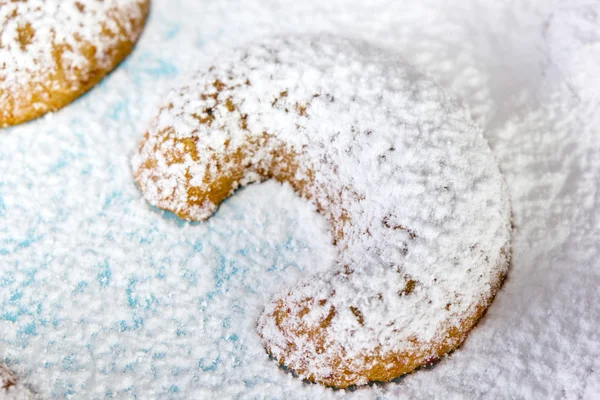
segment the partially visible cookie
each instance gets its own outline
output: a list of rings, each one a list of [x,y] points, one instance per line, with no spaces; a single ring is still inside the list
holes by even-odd
[[[149,0],[0,0],[0,127],[22,123],[63,107],[90,89],[119,64],[132,50],[143,29],[149,7]]]
[[[16,385],[16,379],[12,372],[5,366],[1,364],[0,365],[0,389],[7,391],[12,387]]]
[[[0,399],[21,400],[27,400],[36,398],[17,378],[4,364],[0,364]]]

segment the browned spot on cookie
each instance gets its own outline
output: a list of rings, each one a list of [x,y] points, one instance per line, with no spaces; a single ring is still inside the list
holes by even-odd
[[[299,313],[298,314],[299,318],[301,318],[308,314],[310,310],[308,307],[303,307]]]
[[[392,228],[392,225],[390,224],[389,217],[387,214],[382,220],[382,224],[387,228]]]
[[[142,168],[148,169],[152,169],[157,166],[157,162],[155,158],[150,158],[146,160],[145,160],[142,165]]]
[[[399,295],[402,296],[409,295],[413,293],[416,286],[416,281],[412,279],[408,279],[404,288],[400,292],[399,290]]]
[[[285,316],[291,313],[291,309],[289,307],[284,309],[283,308],[284,304],[282,300],[278,300],[277,305],[273,314],[275,318],[277,327],[281,327],[283,323],[283,321]]]
[[[35,31],[29,22],[28,22],[23,25],[19,25],[17,28],[17,39],[19,43],[21,50],[25,51],[27,46],[31,43],[35,35]]]
[[[390,216],[386,215],[382,220],[383,225],[387,228],[395,230],[402,230],[407,232],[409,236],[409,239],[413,240],[417,237],[418,237],[414,231],[403,226],[404,225],[392,223],[390,220]]]
[[[101,29],[102,35],[108,38],[113,39],[117,37],[117,31],[116,33],[113,29],[109,28],[106,22],[102,22],[101,26],[102,28]]]
[[[332,306],[328,314],[325,318],[320,324],[320,326],[322,329],[326,329],[327,328],[331,325],[331,321],[332,321],[336,313],[336,310],[334,306]]]
[[[243,114],[242,116],[241,114],[241,120],[240,125],[243,130],[248,131],[248,127],[247,122],[248,115],[247,114]]]
[[[207,124],[205,125],[211,126],[213,122],[215,119],[214,113],[212,107],[209,107],[205,109],[204,108],[203,113],[207,116],[202,116],[196,113],[191,114],[193,115],[191,116],[202,124]]]
[[[229,97],[226,101],[225,105],[229,112],[231,112],[235,111],[235,106],[231,99],[231,97]]]
[[[209,94],[203,93],[200,95],[200,99],[204,101],[208,99],[212,99],[216,102],[218,102],[218,100],[219,92]]]
[[[213,82],[213,86],[217,89],[216,90],[220,92],[221,91],[226,87],[226,84],[222,82],[218,79],[217,79]]]
[[[357,319],[360,325],[363,326],[364,326],[364,317],[360,310],[357,308],[353,306],[351,306],[349,307],[351,311]]]
[[[295,109],[299,116],[308,116],[307,111],[307,107],[306,105],[302,105],[298,103],[295,104]]]
[[[273,101],[272,100],[271,106],[273,106],[273,107],[277,104],[279,100],[288,96],[288,93],[286,89],[285,91],[281,91],[278,96],[277,95]]]
[[[197,136],[192,138],[178,139],[176,141],[183,144],[184,148],[184,153],[189,154],[194,161],[199,161],[198,152],[197,153],[196,143],[198,140]]]

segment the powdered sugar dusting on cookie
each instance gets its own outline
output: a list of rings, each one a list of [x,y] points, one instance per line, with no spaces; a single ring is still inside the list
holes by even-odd
[[[329,36],[314,38],[298,36],[271,40],[237,50],[214,61],[208,70],[197,73],[185,87],[171,91],[133,162],[139,184],[150,203],[191,219],[206,219],[218,206],[208,198],[198,202],[199,193],[210,192],[212,183],[235,169],[244,171],[231,189],[262,179],[260,174],[278,177],[278,168],[289,169],[284,154],[292,154],[297,167],[291,179],[303,183],[303,195],[313,200],[326,215],[341,238],[336,242],[340,253],[332,272],[311,278],[283,294],[284,307],[306,307],[310,312],[290,311],[302,315],[301,321],[276,322],[278,297],[268,306],[258,326],[270,352],[294,369],[307,369],[315,380],[325,380],[333,374],[331,364],[341,355],[350,370],[370,368],[362,361],[367,355],[422,351],[422,361],[435,356],[435,343],[443,343],[451,327],[457,327],[476,306],[487,306],[508,265],[510,213],[501,175],[481,132],[452,97],[396,57],[365,44]],[[325,343],[316,343],[303,335],[289,333],[303,325],[302,331],[321,329],[326,319]],[[351,382],[366,383],[358,373]]]

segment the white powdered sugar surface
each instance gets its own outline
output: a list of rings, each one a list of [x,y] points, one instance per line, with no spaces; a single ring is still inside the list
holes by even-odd
[[[372,399],[425,398],[543,398],[596,399],[600,390],[600,306],[596,300],[600,277],[599,117],[600,9],[591,1],[560,2],[527,0],[495,2],[472,0],[450,5],[442,1],[330,1],[281,2],[261,1],[156,1],[141,42],[131,57],[95,90],[61,111],[28,124],[0,131],[0,360],[9,366],[27,389],[45,398],[264,398],[291,399],[348,397]],[[206,68],[220,52],[267,36],[289,32],[324,32],[359,38],[397,53],[468,104],[505,176],[514,217],[513,262],[506,282],[485,317],[460,349],[434,366],[388,384],[369,386],[352,391],[337,391],[305,383],[282,370],[267,356],[255,326],[260,314],[273,295],[305,277],[324,272],[336,258],[327,222],[289,188],[273,182],[249,186],[224,203],[209,221],[187,224],[148,205],[133,181],[130,161],[144,132],[168,91],[192,70]]]

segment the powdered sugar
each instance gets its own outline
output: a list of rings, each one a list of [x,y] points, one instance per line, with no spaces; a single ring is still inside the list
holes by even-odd
[[[219,398],[426,398],[595,398],[598,392],[600,310],[597,301],[599,224],[597,112],[600,100],[597,78],[597,22],[589,23],[598,7],[588,1],[557,5],[547,1],[463,2],[448,5],[446,1],[368,2],[329,1],[279,2],[225,0],[216,2],[153,1],[154,12],[139,46],[130,59],[99,87],[69,107],[42,120],[0,132],[0,358],[46,398]],[[267,357],[254,325],[268,300],[278,291],[332,264],[334,256],[326,223],[289,189],[272,182],[250,186],[225,203],[207,223],[184,225],[149,208],[132,181],[129,162],[146,127],[174,81],[187,70],[205,66],[222,50],[269,34],[291,31],[325,30],[363,38],[397,52],[465,100],[480,123],[506,178],[515,217],[514,260],[508,279],[487,314],[460,349],[435,366],[386,385],[368,387],[349,393],[306,384],[281,370]]]

